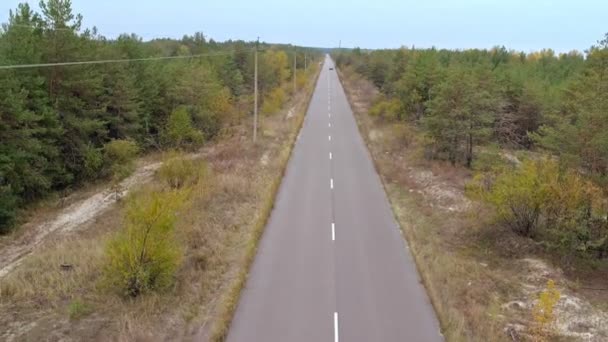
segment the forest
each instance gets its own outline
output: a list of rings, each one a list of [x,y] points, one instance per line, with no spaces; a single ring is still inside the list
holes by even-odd
[[[467,168],[474,175],[466,187],[467,195],[486,204],[493,214],[494,222],[563,255],[602,260],[608,253],[608,228],[606,198],[606,186],[608,179],[608,99],[608,34],[604,39],[584,52],[557,53],[549,49],[527,53],[504,48],[457,50],[407,48],[369,51],[357,49],[334,52],[337,65],[344,72],[354,72],[370,80],[381,92],[368,113],[379,120],[402,123],[403,141],[420,147],[420,155],[427,160],[443,160],[454,166]]]
[[[157,39],[146,41],[134,34],[123,34],[116,38],[103,37],[96,28],[82,28],[82,15],[73,13],[70,1],[49,0],[40,2],[40,12],[35,12],[26,2],[17,6],[0,30],[0,200],[0,232],[8,232],[18,223],[20,209],[49,196],[60,196],[87,183],[124,176],[119,155],[125,156],[170,148],[193,148],[218,137],[226,128],[253,114],[254,54],[255,42],[236,41],[216,42],[199,32],[181,39]],[[262,113],[278,110],[288,95],[282,84],[293,77],[294,46],[259,43],[259,88]],[[144,61],[17,68],[12,66],[124,59],[149,59]],[[303,73],[306,66],[305,49],[297,50],[297,73]],[[175,57],[175,59],[154,60],[155,57]],[[298,86],[302,86],[305,77],[299,77]]]

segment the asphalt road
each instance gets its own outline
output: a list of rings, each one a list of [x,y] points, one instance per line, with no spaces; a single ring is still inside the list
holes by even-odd
[[[361,137],[346,97],[330,59],[326,57],[306,118],[280,189],[275,206],[263,236],[245,288],[242,294],[227,340],[240,342],[309,341],[443,341],[438,322],[424,288],[420,283],[415,265],[393,216],[387,199],[366,147]]]

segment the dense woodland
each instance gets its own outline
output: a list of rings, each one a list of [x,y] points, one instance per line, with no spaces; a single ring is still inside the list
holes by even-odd
[[[217,42],[199,33],[180,39],[157,39],[145,42],[135,34],[124,34],[114,39],[106,38],[93,29],[82,28],[82,15],[73,13],[70,0],[42,0],[38,14],[26,2],[10,12],[9,20],[0,29],[0,66],[31,64],[179,56],[192,56],[191,58],[130,62],[25,68],[0,68],[0,232],[7,232],[15,223],[19,208],[53,193],[71,189],[94,180],[111,177],[120,160],[117,156],[153,149],[174,148],[194,148],[215,137],[225,128],[243,122],[253,111],[254,42],[235,41]],[[292,78],[294,47],[260,44],[259,67],[261,113],[269,113],[281,107],[292,88],[283,86],[287,80]],[[297,72],[302,73],[305,67],[305,49],[297,49]],[[308,51],[308,63],[311,63],[311,51]]]
[[[342,50],[334,54],[338,67],[344,72],[354,72],[368,78],[382,91],[369,113],[381,120],[399,121],[405,126],[406,141],[415,141],[425,159],[443,160],[472,169],[476,176],[467,188],[470,195],[481,200],[494,209],[496,220],[521,235],[535,239],[545,246],[573,255],[603,259],[608,251],[608,229],[606,201],[606,187],[608,175],[608,35],[584,53],[575,51],[558,54],[551,50],[528,53],[514,51],[501,47],[485,50],[409,49],[365,51],[360,49]],[[504,156],[514,154],[522,161],[506,162]]]

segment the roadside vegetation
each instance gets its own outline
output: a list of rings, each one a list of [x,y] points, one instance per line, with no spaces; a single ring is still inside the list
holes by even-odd
[[[552,340],[560,337],[597,341],[607,338],[606,292],[608,271],[608,214],[606,184],[608,153],[604,146],[608,133],[603,127],[608,108],[606,104],[608,49],[608,36],[584,53],[574,51],[561,55],[549,50],[525,53],[498,47],[488,50],[401,49],[366,51],[359,49],[337,51],[333,55],[359,123],[383,180],[394,210],[408,240],[448,340]]]
[[[83,28],[81,15],[73,12],[69,0],[50,0],[40,2],[40,12],[34,12],[26,2],[17,6],[0,30],[0,65],[11,65],[174,56],[191,58],[155,61],[0,70],[0,142],[0,232],[9,232],[19,220],[19,209],[41,199],[100,180],[116,176],[121,163],[111,159],[114,141],[131,141],[142,153],[168,148],[199,148],[204,142],[214,140],[228,127],[239,123],[253,109],[253,50],[256,42],[234,41],[218,42],[204,36],[202,32],[184,36],[181,40],[159,39],[144,41],[136,34],[124,34],[112,39],[100,35],[96,28]],[[292,77],[293,47],[262,44],[259,62],[261,111],[269,114],[278,111],[293,92],[292,88],[282,85]],[[300,75],[300,89],[306,84],[307,74],[304,69],[304,53],[311,65],[315,52],[298,49],[297,71]]]
[[[254,42],[235,41],[217,42],[198,33],[180,40],[160,39],[147,42],[135,35],[122,35],[114,40],[99,35],[95,29],[82,29],[81,16],[72,12],[70,1],[41,1],[41,13],[36,13],[26,4],[20,4],[0,31],[0,65],[164,56],[194,56],[186,59],[27,69],[0,70],[4,81],[0,85],[0,208],[1,248],[11,255],[12,244],[32,245],[16,262],[0,257],[0,266],[9,261],[15,266],[0,278],[0,340],[89,340],[101,337],[112,340],[207,339],[221,340],[226,332],[238,297],[309,101],[319,69],[320,52],[297,48],[297,90],[293,89],[294,46],[259,44],[259,79],[260,121],[257,144],[252,145]],[[27,221],[41,219],[27,214],[33,205],[49,206],[42,217],[53,218],[54,209],[63,209],[63,196],[73,204],[100,187],[108,189],[99,196],[106,208],[76,228],[40,236]],[[133,172],[152,170],[145,182],[129,182]],[[115,198],[116,204],[108,205],[108,196]]]

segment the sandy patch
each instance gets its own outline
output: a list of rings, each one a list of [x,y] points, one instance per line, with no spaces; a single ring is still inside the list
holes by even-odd
[[[539,259],[527,258],[521,260],[524,272],[521,287],[521,297],[512,300],[502,305],[503,310],[527,313],[531,314],[532,310],[538,302],[539,293],[544,290],[547,282],[550,278],[556,282],[556,288],[561,294],[560,298],[554,309],[555,319],[553,330],[557,335],[572,338],[576,340],[597,342],[608,340],[608,314],[594,307],[590,302],[577,296],[564,286],[566,280],[561,270],[552,267]],[[521,323],[513,322],[507,325],[506,332],[513,331],[525,336],[525,328]]]
[[[85,228],[88,222],[106,210],[113,204],[123,197],[134,187],[150,180],[156,170],[160,167],[162,163],[158,162],[139,167],[132,175],[121,182],[119,186],[120,191],[115,191],[109,187],[83,200],[78,201],[65,208],[53,219],[45,222],[34,227],[28,227],[27,224],[20,228],[28,231],[22,235],[15,241],[8,246],[0,250],[0,279],[20,264],[24,257],[28,255],[46,239],[50,235],[56,233],[63,233],[78,229]]]
[[[430,170],[418,170],[410,167],[409,169],[410,173],[409,177],[423,189],[418,191],[427,199],[437,207],[442,210],[458,212],[464,212],[470,208],[471,202],[465,196],[463,190],[455,187],[443,181]]]

